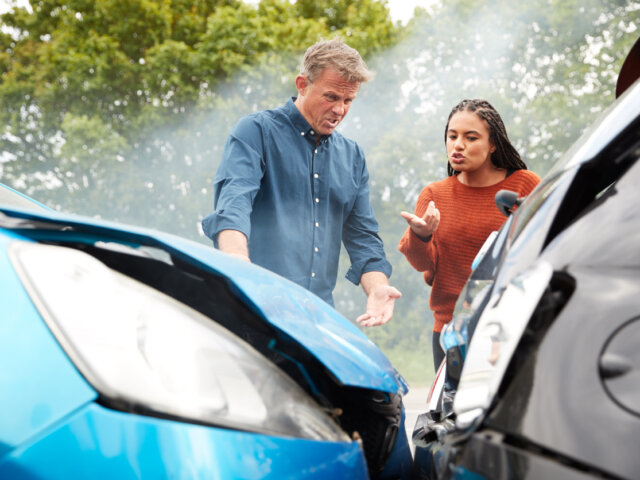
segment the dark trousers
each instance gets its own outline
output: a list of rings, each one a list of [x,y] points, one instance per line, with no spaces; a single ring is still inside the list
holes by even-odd
[[[432,340],[433,362],[436,373],[440,365],[445,358],[445,353],[440,345],[439,341],[440,337],[440,332],[432,332]]]

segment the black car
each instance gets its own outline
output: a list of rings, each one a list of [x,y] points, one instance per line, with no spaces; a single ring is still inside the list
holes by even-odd
[[[640,222],[640,81],[634,82],[581,138],[509,217],[477,265],[458,301],[453,318],[441,336],[448,355],[433,387],[431,410],[418,418],[412,439],[416,446],[414,475],[419,478],[525,479],[639,478],[640,457],[637,453],[640,432]]]

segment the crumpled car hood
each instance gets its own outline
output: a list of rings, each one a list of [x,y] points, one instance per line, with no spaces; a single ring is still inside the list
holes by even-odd
[[[104,241],[118,242],[159,248],[203,269],[227,278],[238,295],[269,324],[283,331],[302,345],[316,358],[344,385],[404,394],[409,390],[406,382],[376,345],[372,342],[354,325],[318,297],[294,283],[257,266],[242,261],[199,243],[166,233],[116,223],[56,212],[47,213],[24,210],[8,209],[0,206],[0,226],[17,230],[38,231],[38,237],[45,238],[49,235],[58,240],[68,236],[77,240],[83,237],[97,237]]]

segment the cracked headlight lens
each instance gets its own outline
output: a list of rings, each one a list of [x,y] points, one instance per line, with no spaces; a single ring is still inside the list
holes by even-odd
[[[10,248],[12,262],[30,296],[56,338],[81,373],[100,394],[104,403],[112,408],[261,433],[328,441],[350,441],[348,437],[320,407],[292,380],[248,344],[200,313],[162,293],[111,269],[90,255],[70,248],[15,241]]]

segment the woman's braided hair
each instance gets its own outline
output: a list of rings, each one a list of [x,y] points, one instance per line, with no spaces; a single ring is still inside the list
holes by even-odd
[[[453,108],[448,118],[445,130],[445,144],[450,120],[454,114],[463,111],[469,111],[474,113],[487,122],[489,129],[490,135],[489,139],[495,147],[495,151],[491,154],[491,161],[498,168],[512,170],[527,169],[526,165],[515,148],[511,143],[509,139],[503,122],[499,114],[495,109],[488,101],[480,99],[465,99]],[[457,173],[448,162],[447,170],[449,177]]]

